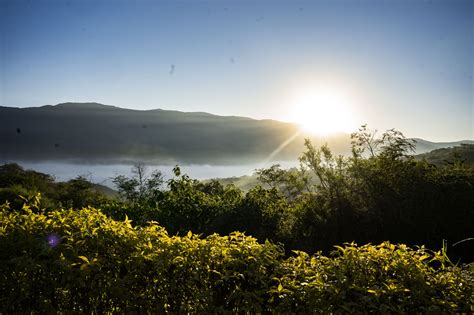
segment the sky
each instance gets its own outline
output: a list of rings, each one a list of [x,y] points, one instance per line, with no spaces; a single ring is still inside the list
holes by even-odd
[[[450,141],[474,138],[473,56],[474,28],[474,1],[447,0],[443,1],[400,0],[356,1],[176,1],[0,0],[0,106],[28,107],[67,102],[95,102],[135,109],[168,109],[291,121],[295,121],[295,110],[303,95],[324,89],[345,102],[336,111],[348,113],[354,126],[367,123],[369,128],[381,130],[396,128],[407,136],[436,141]],[[302,110],[298,116],[316,117],[318,112]]]

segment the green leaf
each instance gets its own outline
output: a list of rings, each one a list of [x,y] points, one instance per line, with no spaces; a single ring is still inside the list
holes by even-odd
[[[427,259],[431,257],[430,255],[425,255],[427,254],[424,255],[418,258],[420,259],[418,260],[422,261]]]
[[[89,264],[89,259],[87,257],[83,256],[78,256],[78,258]]]

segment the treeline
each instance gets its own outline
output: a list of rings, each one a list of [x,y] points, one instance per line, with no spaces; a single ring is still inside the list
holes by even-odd
[[[17,164],[12,163],[8,164],[0,165],[0,203],[9,202],[14,209],[20,208],[29,199],[34,198],[39,192],[41,195],[41,207],[46,209],[63,208],[73,208],[77,209],[89,206],[97,206],[102,204],[113,196],[106,187],[91,183],[85,176],[80,176],[67,182],[56,182],[53,176],[30,170],[26,170]]]
[[[154,223],[133,227],[130,220],[116,221],[106,216],[99,210],[92,208],[44,211],[37,197],[16,210],[5,204],[0,207],[0,314],[51,313],[198,314],[235,313],[242,314],[377,313],[430,313],[439,314],[472,312],[473,281],[472,271],[452,265],[443,250],[435,252],[422,248],[415,249],[385,242],[377,246],[348,244],[338,248],[328,257],[318,253],[312,256],[302,252],[294,252],[286,258],[282,247],[269,242],[259,243],[254,238],[235,232],[227,236],[212,235],[202,239],[189,231],[184,237],[168,235],[164,228]]]
[[[156,221],[171,234],[184,235],[189,232],[206,235],[217,233],[225,235],[237,230],[253,236],[260,241],[270,240],[284,245],[287,250],[321,251],[328,253],[334,245],[350,242],[361,244],[388,241],[413,245],[423,244],[436,250],[446,242],[452,258],[468,262],[474,260],[473,241],[464,241],[471,237],[474,224],[474,166],[454,160],[439,166],[412,157],[415,144],[396,130],[388,130],[378,138],[364,126],[352,136],[352,157],[334,156],[326,145],[316,149],[309,140],[300,159],[300,169],[283,170],[277,166],[256,171],[262,184],[245,193],[231,185],[223,186],[218,181],[201,182],[191,179],[176,166],[173,179],[165,181],[160,172],[148,174],[143,166],[136,166],[132,177],[117,176],[114,180],[122,200],[109,199],[100,194],[81,178],[62,184],[56,184],[31,171],[21,171],[17,177],[11,175],[18,166],[3,166],[0,170],[1,184],[9,187],[0,188],[0,198],[14,200],[16,194],[44,192],[42,206],[80,208],[86,205],[95,206],[114,219],[123,220],[127,217],[136,225],[145,225],[150,221]],[[24,201],[16,199],[17,206]]]

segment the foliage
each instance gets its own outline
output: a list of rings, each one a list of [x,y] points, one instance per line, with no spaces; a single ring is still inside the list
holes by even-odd
[[[306,191],[309,191],[309,187],[312,182],[312,178],[307,173],[304,169],[297,169],[295,168],[287,170],[281,169],[279,164],[274,164],[269,168],[256,170],[256,175],[258,175],[258,180],[271,189],[277,189],[283,192],[286,197],[290,199],[295,199],[299,195]]]
[[[0,165],[0,203],[8,201],[17,208],[21,207],[23,200],[20,196],[27,197],[33,197],[38,193],[42,193],[41,204],[42,207],[50,209],[57,207],[70,207],[81,208],[89,205],[96,206],[100,204],[106,197],[90,182],[83,176],[79,176],[67,182],[55,182],[52,176],[31,170],[25,170],[16,163]]]
[[[113,181],[117,188],[120,196],[128,201],[138,205],[142,204],[153,203],[154,200],[160,196],[161,192],[161,187],[164,182],[163,174],[157,170],[153,171],[149,176],[144,164],[138,163],[132,169],[133,176],[130,178],[123,175],[119,175],[113,178]]]
[[[253,238],[237,232],[226,236],[211,235],[203,239],[189,231],[184,237],[169,236],[163,228],[152,222],[142,227],[132,226],[131,220],[115,221],[94,208],[42,211],[37,200],[13,211],[4,203],[0,213],[0,313],[104,313],[108,312],[129,313],[296,313],[385,312],[407,313],[428,312],[446,313],[453,312],[471,312],[473,291],[472,270],[464,270],[451,264],[443,252],[432,252],[424,248],[412,249],[404,245],[393,245],[387,242],[377,246],[367,245],[359,247],[353,244],[342,246],[330,257],[297,252],[285,259],[283,249],[269,242],[261,244]]]
[[[400,314],[411,313],[430,313],[469,312],[473,310],[473,283],[468,277],[464,278],[458,267],[452,266],[444,251],[433,252],[422,247],[413,250],[405,245],[393,245],[387,241],[376,246],[372,245],[357,246],[353,242],[342,247],[338,246],[330,258],[318,254],[311,256],[303,252],[296,252],[296,256],[291,257],[284,262],[285,273],[280,280],[281,288],[277,293],[281,303],[278,310],[283,312],[306,313],[311,309],[321,313],[396,313]],[[462,306],[456,301],[459,296],[465,297],[466,304]],[[474,270],[471,265],[470,274]]]
[[[403,134],[403,133],[395,129],[390,129],[383,133],[381,138],[376,138],[377,131],[371,132],[373,131],[368,130],[367,125],[362,125],[357,132],[352,133],[351,136],[352,152],[354,157],[361,157],[366,151],[370,154],[368,158],[382,157],[394,160],[403,157],[407,157],[409,153],[415,152],[415,141],[411,139],[407,139]]]
[[[175,167],[174,170],[175,177],[168,182],[168,190],[164,195],[163,199],[159,201],[159,206],[161,210],[161,222],[165,222],[166,228],[172,233],[186,233],[191,230],[197,233],[209,233],[212,231],[211,227],[217,218],[240,198],[240,192],[234,190],[230,185],[226,189],[217,182],[211,182],[204,184],[190,178],[186,175],[181,173],[179,167]]]
[[[288,248],[305,250],[313,252],[317,249],[327,251],[335,244],[355,241],[359,243],[390,241],[412,244],[425,244],[432,248],[437,248],[446,240],[451,244],[472,236],[472,227],[474,219],[474,166],[459,163],[449,164],[443,167],[437,167],[425,161],[416,160],[410,155],[415,144],[396,130],[387,130],[379,139],[363,125],[359,131],[353,134],[353,153],[351,157],[334,156],[326,144],[319,148],[314,147],[308,139],[305,144],[306,148],[301,157],[298,180],[304,183],[304,189],[292,189],[297,193],[288,198],[289,206],[279,217],[283,220],[277,225],[285,229],[277,230],[278,240],[286,244]],[[288,196],[288,187],[298,187],[286,172],[275,166],[269,169],[260,171],[262,181]],[[468,242],[456,247],[449,247],[454,258],[469,262],[473,260],[473,242]],[[308,181],[308,177],[316,179]]]

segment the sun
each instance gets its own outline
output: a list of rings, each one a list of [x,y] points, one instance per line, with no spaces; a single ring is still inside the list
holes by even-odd
[[[344,132],[348,133],[354,130],[354,116],[352,112],[350,100],[341,92],[334,89],[324,88],[314,88],[298,93],[292,105],[291,116],[292,121],[296,122],[301,126],[303,131],[314,134],[324,136],[340,132]]]

